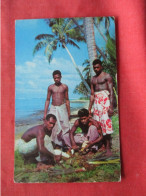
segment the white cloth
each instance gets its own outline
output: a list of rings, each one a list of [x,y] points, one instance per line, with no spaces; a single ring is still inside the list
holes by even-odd
[[[29,156],[35,154],[37,151],[38,153],[37,141],[36,143],[36,138],[32,139],[31,141],[27,142],[26,142],[22,139],[17,140],[15,146],[15,150],[18,150],[21,155]],[[45,135],[44,142],[44,144],[48,151],[52,153],[53,154],[55,154],[52,143],[52,141],[51,137],[50,137],[47,135]],[[37,161],[41,161],[41,160],[39,155],[36,159]]]
[[[57,120],[57,121],[52,131],[52,141],[56,144],[60,145],[61,146],[63,145],[61,140],[60,142],[57,137],[57,136],[62,130],[62,135],[64,135],[70,130],[70,126],[69,121],[68,114],[66,106],[66,104],[61,104],[63,105],[57,106],[51,105],[49,112],[49,114],[54,114],[56,116]]]

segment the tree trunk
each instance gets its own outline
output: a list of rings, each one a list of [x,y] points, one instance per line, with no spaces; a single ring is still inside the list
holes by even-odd
[[[94,18],[94,23],[98,31],[105,41],[106,43],[107,41],[107,40],[101,31],[98,25],[95,21],[95,20]]]
[[[85,30],[85,22],[84,25],[84,32],[83,30],[78,23],[75,18],[71,18],[72,20],[77,26],[84,35],[86,35]],[[102,57],[106,60],[106,56],[104,54],[96,44],[95,42],[96,48],[96,50],[100,53]],[[93,27],[94,29],[94,26]],[[95,38],[94,37],[94,39],[95,39]],[[86,42],[87,42],[87,41],[86,40]],[[97,55],[97,54],[96,53],[96,55]],[[90,58],[90,57],[89,56],[89,58]],[[96,58],[97,58],[97,57],[96,56]],[[94,74],[94,73],[93,72],[93,74]]]
[[[78,73],[85,86],[87,90],[89,95],[90,95],[91,91],[89,86],[82,75],[78,67],[75,62],[73,57],[72,56],[70,52],[65,44],[63,44],[63,45],[68,53],[72,61],[74,66]]]
[[[96,46],[94,33],[94,29],[93,18],[91,17],[85,17],[84,20],[84,28],[86,41],[88,49],[88,53],[90,64],[90,73],[91,77],[94,75],[93,66],[92,64],[93,60],[97,58]]]

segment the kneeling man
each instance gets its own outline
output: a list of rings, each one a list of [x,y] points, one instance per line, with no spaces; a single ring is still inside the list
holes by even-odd
[[[32,156],[36,156],[37,153],[40,155],[35,159],[39,162],[45,163],[49,163],[49,164],[55,161],[59,161],[58,160],[59,157],[54,155],[55,154],[54,151],[51,139],[52,130],[55,125],[56,121],[56,119],[55,115],[51,114],[48,114],[45,119],[44,124],[40,125],[38,125],[29,129],[26,131],[18,142],[17,145],[19,153],[25,157]]]
[[[89,118],[89,114],[88,110],[83,108],[78,111],[78,115],[79,119],[76,120],[70,132],[70,136],[72,147],[74,150],[78,150],[80,145],[83,145],[81,144],[85,143],[87,144],[84,150],[94,148],[97,150],[97,146],[94,145],[97,144],[103,139],[102,130],[100,124],[95,120],[91,118]],[[80,133],[74,134],[78,127],[80,127],[82,131],[82,133]]]

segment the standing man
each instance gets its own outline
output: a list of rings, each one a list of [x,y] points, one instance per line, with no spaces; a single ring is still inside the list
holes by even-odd
[[[112,155],[110,143],[111,137],[112,132],[113,134],[112,122],[110,118],[113,114],[113,84],[112,77],[107,73],[103,72],[101,61],[97,59],[96,58],[93,62],[93,68],[96,75],[92,77],[91,82],[91,92],[89,108],[89,113],[91,116],[91,111],[93,103],[94,103],[93,118],[101,123],[102,130],[104,138],[106,142],[106,154],[108,155]]]
[[[49,164],[53,162],[58,160],[58,156],[56,156],[53,147],[52,142],[50,137],[52,133],[52,130],[55,125],[56,121],[56,117],[52,114],[48,114],[46,117],[45,121],[44,119],[44,124],[40,125],[38,125],[29,129],[22,135],[21,139],[18,140],[17,145],[18,150],[20,154],[27,158],[27,157],[32,157],[34,156],[38,162],[47,163]],[[38,155],[39,152],[39,156]],[[38,157],[36,157],[37,155]]]
[[[69,138],[65,138],[70,134],[67,134],[70,128],[69,122],[70,114],[70,105],[68,93],[68,86],[65,84],[61,83],[61,72],[58,70],[57,70],[53,72],[54,84],[50,85],[48,88],[47,94],[47,98],[45,103],[44,118],[46,117],[48,109],[50,103],[50,99],[52,96],[52,103],[49,112],[55,115],[57,119],[57,122],[53,130],[52,138],[54,143],[60,146],[62,146],[65,144],[70,147],[70,143]]]
[[[86,145],[84,149],[84,150],[88,149],[92,149],[92,148],[97,150],[97,146],[94,145],[97,144],[101,141],[103,137],[101,127],[99,123],[95,120],[89,117],[89,112],[87,109],[83,108],[78,111],[78,115],[79,119],[76,120],[70,132],[71,143],[72,145],[72,149],[77,150],[80,148],[78,147],[84,143]],[[78,127],[80,127],[82,131],[82,133],[79,133],[75,134],[75,130],[76,131]]]

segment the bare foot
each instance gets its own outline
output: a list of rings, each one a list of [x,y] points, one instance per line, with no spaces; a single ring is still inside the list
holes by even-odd
[[[52,165],[47,165],[43,163],[40,163],[40,161],[37,165],[36,171],[46,170],[53,167]]]
[[[103,152],[107,149],[105,149],[105,145],[103,143],[102,147],[97,151],[99,152]]]
[[[110,149],[107,149],[105,155],[105,156],[109,157],[113,155],[113,154]]]

